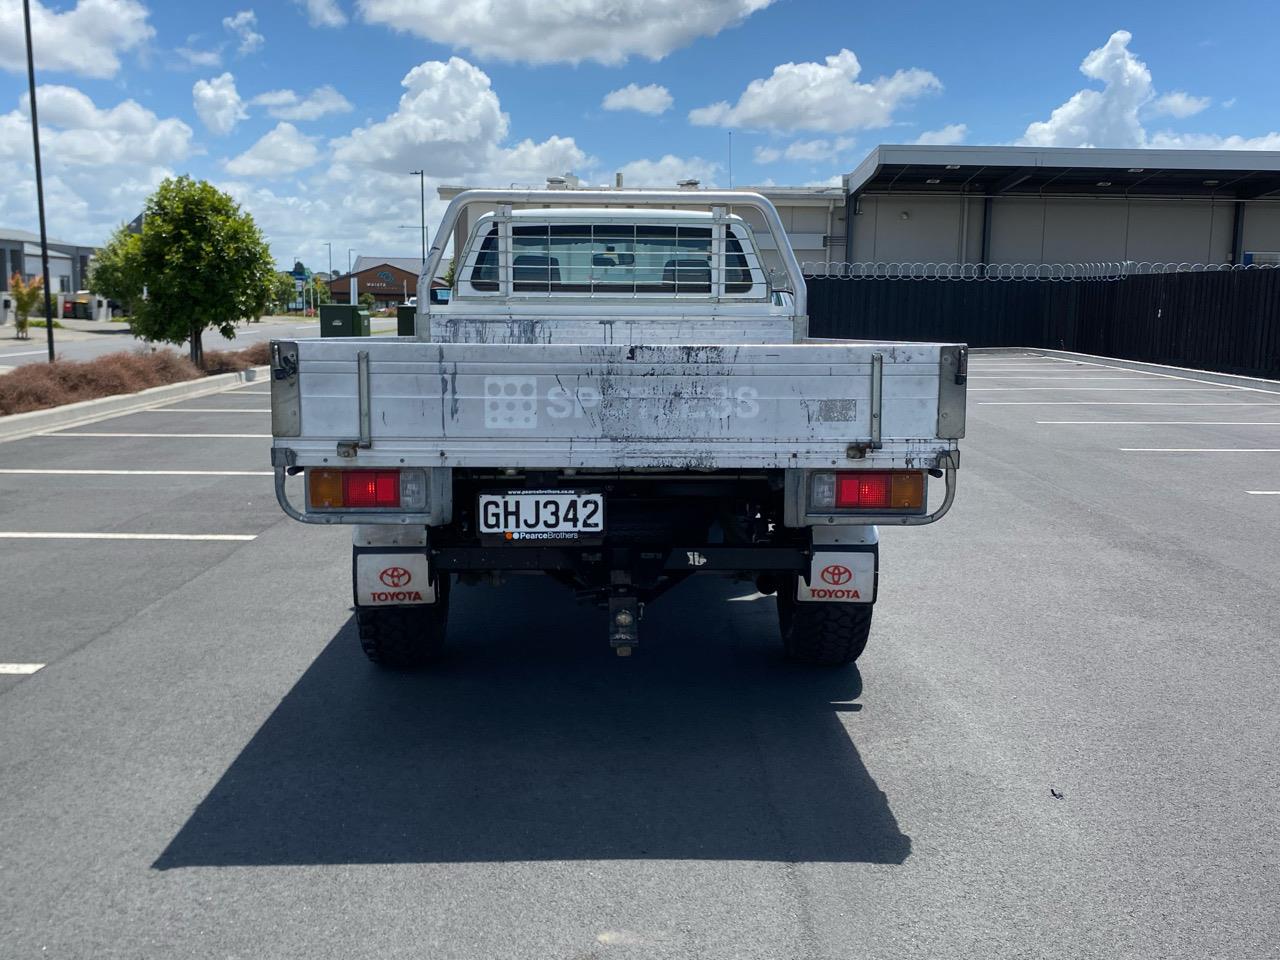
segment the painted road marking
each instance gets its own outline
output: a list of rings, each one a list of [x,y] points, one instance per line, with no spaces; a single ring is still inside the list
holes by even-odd
[[[997,375],[981,375],[977,376],[971,375],[968,380],[993,380],[1002,379],[1025,380],[1036,380],[1043,381],[1050,380],[1067,382],[1090,381],[1129,382],[1151,382],[1140,377],[1092,376],[1033,376],[1015,375],[1011,376]]]
[[[199,413],[271,413],[270,408],[212,408],[191,407],[182,409],[162,408],[136,412],[153,413],[183,414],[192,412]]]
[[[36,350],[32,351],[25,351],[0,354],[0,359],[8,359],[14,357],[27,356],[31,355],[46,354],[47,350]]]
[[[1280,490],[1270,490],[1268,491],[1246,491],[1249,495],[1280,496]]]
[[[1104,401],[1083,400],[1079,401],[978,401],[979,405],[1120,405],[1129,406],[1133,405],[1154,406],[1211,406],[1215,407],[1228,406],[1280,406],[1280,403],[1270,402],[1246,402],[1232,401],[1210,402],[1160,401]]]
[[[121,533],[65,532],[24,532],[0,531],[0,539],[78,539],[101,540],[144,540],[167,541],[227,541],[242,542],[255,540],[257,535],[197,534],[167,534]]]
[[[1280,421],[1197,421],[1114,421],[1092,420],[1090,421],[1034,421],[1038,424],[1045,425],[1209,425],[1280,426]]]
[[[1134,387],[1112,388],[1101,386],[1079,387],[1059,387],[1055,386],[1039,387],[1031,387],[994,387],[974,388],[968,392],[1016,392],[1039,391],[1100,391],[1123,392],[1210,392],[1223,389],[1238,389],[1231,387],[1224,386],[1206,387]]]
[[[1152,452],[1169,453],[1173,452],[1184,453],[1280,453],[1280,448],[1118,448],[1123,452]]]
[[[1127,373],[1143,373],[1149,376],[1203,384],[1229,389],[1241,390],[1251,392],[1258,392],[1280,396],[1280,383],[1274,389],[1234,384],[1227,384],[1181,375],[1139,370],[1132,368],[1112,364],[1084,361],[1071,361],[1084,366],[1117,371]]]
[[[0,663],[0,675],[30,675],[35,673],[46,665],[42,663]]]
[[[45,469],[23,468],[0,468],[0,474],[16,475],[87,476],[211,476],[225,477],[273,476],[273,471],[195,470],[145,470],[123,469]]]
[[[157,433],[135,432],[88,432],[66,431],[53,431],[36,434],[42,437],[99,438],[181,438],[186,439],[197,438],[236,439],[270,439],[273,435],[262,433],[243,434],[237,433]]]

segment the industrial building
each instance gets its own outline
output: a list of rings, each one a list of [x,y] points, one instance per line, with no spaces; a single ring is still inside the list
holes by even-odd
[[[1280,153],[1253,151],[931,146],[878,146],[845,180],[847,217],[844,255],[840,259],[856,262],[935,262],[959,264],[1133,262],[1243,264],[1272,261],[1280,249]]]
[[[1124,263],[1245,264],[1280,261],[1280,153],[1259,151],[1056,148],[986,146],[883,145],[876,147],[839,187],[737,187],[764,194],[776,205],[799,261],[820,272],[824,263],[963,264],[967,265]],[[481,208],[460,220],[453,243],[457,249]],[[566,190],[565,206],[572,206],[573,181],[555,176],[548,185]],[[465,188],[449,185],[439,189],[440,198],[450,200]],[[773,239],[760,236],[768,260]],[[687,181],[680,186],[696,191],[697,182]]]
[[[53,293],[68,293],[85,289],[90,263],[98,248],[48,239],[50,286]],[[29,279],[42,275],[40,235],[20,230],[0,228],[0,290],[8,290],[10,277],[16,272]]]

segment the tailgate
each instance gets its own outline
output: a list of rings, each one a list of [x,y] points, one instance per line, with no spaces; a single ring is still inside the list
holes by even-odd
[[[949,464],[965,425],[965,347],[947,344],[873,344],[823,340],[781,345],[646,346],[547,344],[467,344],[332,338],[273,342],[272,394],[274,446],[289,451],[275,459],[301,466],[332,464],[339,455],[373,466],[540,467],[710,469],[847,465],[852,458],[883,466],[919,467]]]

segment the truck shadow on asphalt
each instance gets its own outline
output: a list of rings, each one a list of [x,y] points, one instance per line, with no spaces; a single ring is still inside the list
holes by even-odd
[[[457,588],[452,595],[449,659],[430,672],[397,676],[365,662],[351,621],[333,638],[204,799],[153,866],[158,869],[199,866],[528,861],[632,858],[903,863],[911,847],[841,722],[842,715],[857,729],[858,670],[817,671],[793,667],[779,657],[773,599],[725,602],[751,588],[712,580],[690,580],[648,610],[635,656],[617,659],[607,645],[603,612],[576,606],[569,592],[544,579],[518,579],[500,588]]]

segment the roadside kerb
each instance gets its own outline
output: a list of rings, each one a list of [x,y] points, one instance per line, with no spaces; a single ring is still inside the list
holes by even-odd
[[[48,409],[0,417],[0,443],[23,438],[55,429],[84,425],[170,403],[216,393],[265,378],[270,368],[264,365],[240,371],[150,388],[137,392],[78,402]]]

